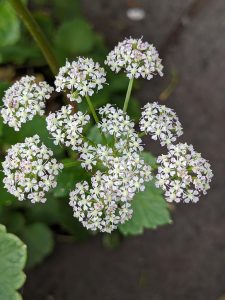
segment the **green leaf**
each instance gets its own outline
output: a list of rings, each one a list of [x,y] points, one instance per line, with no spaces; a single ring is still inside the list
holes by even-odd
[[[18,300],[22,299],[16,290],[18,290],[24,284],[26,276],[23,271],[22,271],[25,265],[26,259],[26,246],[19,238],[12,234],[7,233],[5,227],[2,225],[0,225],[0,299],[5,300]]]
[[[65,167],[62,171],[58,176],[57,181],[57,185],[55,189],[53,191],[53,196],[56,197],[63,197],[68,196],[70,191],[75,187],[75,183],[83,180],[87,178],[88,175],[85,169],[82,168],[78,161],[78,165],[69,167]],[[72,162],[74,162],[74,160],[68,160],[70,159],[66,160],[67,163]]]
[[[2,233],[6,232],[6,229],[4,225],[0,224],[0,233]]]
[[[28,137],[32,136],[36,134],[40,136],[41,141],[49,148],[53,150],[53,151],[56,156],[60,156],[64,153],[64,148],[59,146],[54,145],[54,144],[46,128],[46,122],[44,117],[39,116],[35,116],[32,120],[24,124],[19,132],[14,131],[14,129],[6,125],[3,126],[3,141],[8,144],[14,144],[18,142],[23,142],[26,137]]]
[[[141,154],[141,156],[145,162],[145,163],[149,165],[153,168],[157,168],[155,167],[157,166],[156,159],[150,152],[144,151]]]
[[[146,183],[145,191],[138,193],[134,198],[132,202],[133,214],[131,219],[125,223],[119,226],[119,229],[123,235],[134,235],[143,233],[144,229],[154,229],[161,225],[169,224],[172,222],[170,216],[167,204],[162,195],[161,191],[155,187],[154,182]]]
[[[75,239],[78,240],[83,240],[89,237],[89,233],[78,220],[78,219],[73,216],[73,211],[72,207],[70,207],[68,203],[68,199],[60,198],[62,199],[58,199],[59,203],[60,211],[59,219],[61,226],[65,229],[71,234],[72,234]]]
[[[36,203],[35,205],[32,203],[28,202],[26,208],[26,216],[28,221],[33,222],[39,222],[44,223],[48,225],[57,224],[59,217],[60,211],[57,199],[55,199],[51,194],[47,197],[47,201],[43,204],[44,203]]]
[[[102,136],[97,126],[98,125],[93,125],[95,126],[91,127],[87,134],[87,137],[93,142],[99,144],[99,143],[102,144],[103,142]],[[109,134],[105,135],[106,139],[109,144],[113,142],[113,136],[112,136]]]
[[[59,28],[57,33],[56,34],[55,42],[57,47],[62,50],[66,52],[65,53],[69,54],[76,55],[86,54],[93,49],[95,43],[95,39],[94,34],[91,28],[89,23],[84,19],[80,17],[63,23]]]
[[[10,1],[1,0],[0,3],[0,47],[8,45],[11,45],[15,43],[19,40],[20,36],[20,24],[18,18],[15,13],[9,2]]]
[[[135,98],[131,97],[131,99],[130,99],[127,112],[128,114],[131,118],[132,119],[136,122],[139,122],[139,120],[141,116],[141,114],[140,101],[139,101]]]
[[[45,224],[41,223],[33,223],[25,228],[21,235],[22,240],[25,242],[28,248],[28,254],[27,267],[29,268],[34,266],[42,262],[46,256],[48,256],[52,251],[54,246],[54,242],[53,235],[51,231]]]
[[[93,142],[98,143],[96,144],[102,143],[102,136],[97,125],[94,125],[93,128],[92,126],[88,132],[87,137]]]
[[[111,72],[109,73],[111,78],[109,78],[110,83],[109,87],[111,92],[115,93],[122,92],[126,92],[129,83],[129,79],[123,74],[111,74]],[[125,98],[125,95],[124,96]]]

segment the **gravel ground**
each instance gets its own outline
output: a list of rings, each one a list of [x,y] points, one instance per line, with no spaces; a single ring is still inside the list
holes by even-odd
[[[225,145],[224,133],[225,123],[225,43],[224,35],[225,29],[225,0],[200,0],[196,1],[186,0],[131,1],[111,0],[83,0],[83,10],[96,29],[104,35],[110,47],[126,36],[143,36],[146,40],[151,41],[159,48],[165,67],[165,76],[161,79],[154,79],[150,83],[143,81],[141,89],[137,96],[143,104],[148,101],[156,100],[170,81],[171,70],[175,70],[179,79],[179,83],[171,96],[165,102],[176,110],[183,124],[184,132],[183,140],[193,144],[211,163],[215,175],[212,188],[207,196],[202,198],[198,205],[178,205],[173,214],[174,224],[154,231],[146,231],[143,235],[125,239],[118,250],[110,251],[103,248],[99,237],[91,239],[81,244],[59,243],[54,252],[43,264],[30,272],[23,292],[25,300],[73,300],[78,299],[87,300],[91,299],[118,300],[222,300],[225,293],[225,193],[224,185]],[[146,17],[143,21],[133,22],[126,17],[127,7],[140,6],[146,11]],[[158,153],[158,148],[147,143],[149,148]]]

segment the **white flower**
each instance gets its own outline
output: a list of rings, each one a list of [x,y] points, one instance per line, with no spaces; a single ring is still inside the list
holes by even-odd
[[[93,176],[91,182],[91,187],[90,189],[87,182],[79,183],[79,186],[75,190],[70,193],[70,204],[73,208],[74,213],[74,217],[78,218],[80,222],[82,222],[83,226],[89,229],[94,231],[99,230],[103,232],[111,232],[117,228],[118,224],[123,223],[127,220],[131,218],[132,214],[131,204],[125,202],[119,201],[117,202],[112,199],[111,192],[112,187],[108,188],[108,186],[113,185],[113,182],[109,181],[108,178],[101,174],[96,174],[96,176]],[[80,185],[84,185],[81,189]]]
[[[135,131],[134,126],[135,125],[133,121],[131,121],[130,117],[120,109],[116,108],[109,104],[99,109],[99,113],[102,117],[101,123],[98,123],[98,127],[100,128],[103,133],[113,136],[114,142],[114,147],[120,152],[126,153],[130,152],[143,151],[142,142],[138,135]]]
[[[86,169],[88,170],[92,170],[92,167],[97,164],[96,155],[96,148],[93,146],[86,142],[76,149],[81,153],[80,154],[81,166]]]
[[[209,163],[205,159],[200,156],[202,155],[194,150],[192,145],[190,145],[179,143],[178,145],[169,145],[169,151],[167,155],[162,155],[158,157],[157,162],[159,165],[156,184],[157,187],[161,187],[165,192],[166,201],[171,202],[173,201],[178,202],[182,201],[187,203],[190,202],[197,202],[201,193],[206,194],[207,190],[210,188],[209,184],[213,176]]]
[[[79,57],[78,60],[71,63],[67,61],[65,66],[61,67],[55,81],[56,91],[60,92],[64,90],[69,90],[69,93],[67,95],[70,100],[73,101],[81,102],[81,97],[88,96],[92,96],[95,90],[99,90],[103,88],[103,86],[106,82],[106,77],[105,79],[106,74],[103,68],[98,64],[100,63],[95,63],[92,59]]]
[[[77,148],[83,141],[83,136],[82,134],[84,126],[89,122],[91,116],[86,115],[81,112],[73,113],[71,104],[63,107],[58,112],[52,113],[46,118],[47,126],[48,131],[50,132],[54,139],[54,143],[57,145],[61,143],[68,147],[72,147],[72,150],[77,150]]]
[[[99,169],[91,178],[91,182],[90,187],[87,182],[80,183],[76,185],[76,189],[70,193],[70,204],[73,208],[74,212],[74,216],[78,218],[86,228],[93,230],[99,230],[105,232],[110,232],[115,229],[121,224],[132,217],[131,202],[136,193],[145,189],[145,182],[152,180],[151,167],[145,164],[143,159],[140,158],[140,152],[144,149],[141,145],[141,141],[134,129],[134,124],[130,119],[123,111],[108,104],[104,107],[99,109],[99,113],[102,117],[102,121],[98,125],[101,131],[107,134],[107,145],[97,144],[85,142],[78,147],[78,152],[80,152],[81,165],[88,170]]]
[[[140,121],[140,129],[147,134],[149,134],[153,140],[159,140],[162,146],[171,144],[171,143],[175,142],[177,138],[183,134],[182,127],[175,112],[170,108],[169,108],[164,105],[160,105],[156,102],[152,103],[148,103],[144,106],[142,114]]]
[[[36,114],[42,115],[44,114],[45,106],[46,99],[49,99],[51,94],[55,90],[44,81],[36,84],[34,76],[24,76],[18,81],[13,84],[5,93],[3,98],[3,102],[4,106],[1,110],[1,114],[3,118],[3,122],[13,128],[18,132],[22,124],[27,122],[28,120],[32,120]]]
[[[99,113],[102,117],[102,119],[101,123],[98,123],[98,127],[105,133],[107,133],[114,136],[118,138],[122,136],[132,134],[134,131],[134,122],[131,121],[129,116],[122,111],[121,109],[116,108],[113,106],[109,104],[107,104],[107,105],[99,109]]]
[[[101,160],[102,165],[108,169],[104,172],[97,171],[95,175],[91,177],[91,185],[89,186],[87,182],[78,183],[75,190],[70,193],[70,204],[73,208],[74,212],[74,216],[78,218],[87,229],[95,230],[99,230],[103,232],[110,232],[117,228],[118,225],[123,223],[132,217],[131,201],[137,192],[145,189],[144,183],[151,180],[151,167],[144,164],[144,162],[138,154],[134,153],[131,155],[119,157],[115,157],[111,151],[104,146],[99,153],[105,153],[104,157],[99,156],[99,161]]]
[[[145,78],[149,80],[153,77],[153,75],[157,73],[161,76],[163,76],[162,71],[163,67],[157,51],[155,47],[147,42],[143,42],[142,39],[137,39],[129,38],[121,42],[109,53],[105,62],[111,69],[117,73],[123,69],[128,78],[137,78],[141,77]]]
[[[26,199],[30,199],[32,203],[39,202],[45,202],[46,198],[45,194],[52,188],[56,187],[56,177],[64,166],[56,161],[56,159],[52,158],[53,154],[45,145],[40,143],[40,139],[38,135],[32,137],[26,138],[24,143],[18,143],[12,146],[7,152],[5,160],[2,164],[3,168],[3,172],[5,176],[3,180],[4,185],[8,192],[17,197],[21,201]]]

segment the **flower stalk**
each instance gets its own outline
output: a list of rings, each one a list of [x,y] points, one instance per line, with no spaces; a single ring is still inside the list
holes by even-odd
[[[85,97],[88,104],[89,108],[96,123],[99,123],[99,120],[97,114],[96,114],[94,106],[93,106],[89,96],[87,94]]]
[[[135,78],[131,78],[129,82],[127,91],[124,103],[123,112],[126,112],[127,110],[130,98],[133,85],[134,79]]]

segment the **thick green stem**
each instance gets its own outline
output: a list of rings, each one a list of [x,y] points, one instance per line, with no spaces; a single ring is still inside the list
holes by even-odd
[[[56,75],[58,71],[58,65],[55,57],[53,52],[52,52],[50,44],[37,23],[30,12],[27,8],[22,2],[21,0],[9,0],[9,1],[14,9],[21,19],[24,24],[25,25],[37,44],[44,56],[53,74]]]
[[[128,105],[130,98],[131,93],[134,80],[134,78],[131,78],[129,82],[127,91],[126,96],[124,103],[123,112],[126,112],[128,107]]]

